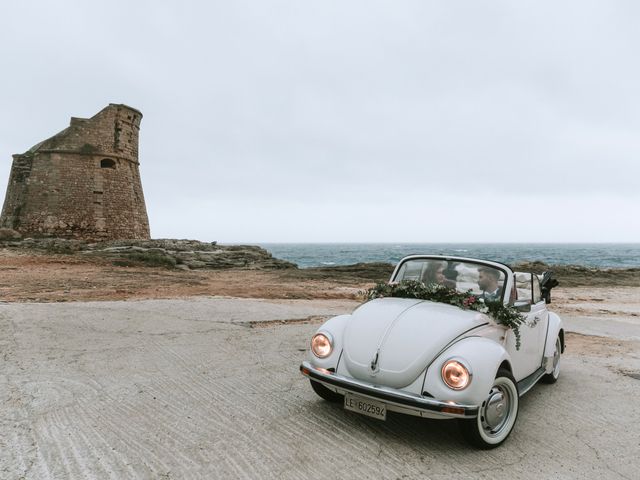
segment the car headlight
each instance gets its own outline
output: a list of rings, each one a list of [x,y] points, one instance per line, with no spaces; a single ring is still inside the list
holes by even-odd
[[[454,390],[462,390],[466,388],[471,381],[472,375],[469,368],[459,359],[450,359],[445,362],[442,367],[441,372],[442,379],[448,387]]]
[[[312,337],[311,344],[311,350],[315,356],[320,358],[324,358],[328,357],[331,353],[333,348],[332,344],[332,340],[331,336],[327,333],[317,333]]]

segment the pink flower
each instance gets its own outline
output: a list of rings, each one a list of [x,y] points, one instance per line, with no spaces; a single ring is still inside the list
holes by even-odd
[[[470,296],[463,300],[463,303],[464,307],[468,307],[473,304],[476,303],[477,299],[477,297],[475,296]]]

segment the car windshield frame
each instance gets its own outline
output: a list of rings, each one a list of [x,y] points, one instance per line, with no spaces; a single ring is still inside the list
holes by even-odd
[[[411,261],[430,260],[435,261],[463,263],[487,267],[500,271],[504,276],[503,280],[501,281],[502,291],[499,299],[497,299],[500,303],[504,303],[505,296],[510,277],[512,273],[510,267],[496,262],[460,257],[452,257],[425,255],[413,255],[403,258],[397,265],[392,274],[390,282],[393,283],[397,283],[396,279],[404,264]],[[456,288],[456,291],[463,293],[464,292]]]

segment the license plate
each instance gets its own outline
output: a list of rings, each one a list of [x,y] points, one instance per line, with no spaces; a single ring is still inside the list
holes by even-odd
[[[383,403],[375,401],[369,399],[346,393],[344,399],[344,408],[347,410],[353,411],[364,415],[383,420],[386,420],[386,405]]]

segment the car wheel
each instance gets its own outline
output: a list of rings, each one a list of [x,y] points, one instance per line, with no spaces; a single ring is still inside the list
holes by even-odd
[[[331,402],[342,402],[344,398],[343,396],[329,389],[320,383],[316,382],[317,381],[310,380],[311,386],[316,394],[325,400]]]
[[[487,449],[495,448],[505,441],[513,429],[517,418],[519,407],[519,394],[514,378],[507,369],[499,369],[496,377],[487,397],[482,403],[479,409],[477,418],[460,420],[460,425],[462,433],[466,440],[478,448]]]
[[[553,368],[552,372],[544,375],[541,379],[542,382],[549,384],[553,384],[558,380],[560,373],[560,368],[562,348],[561,339],[558,335],[555,345],[555,349],[553,359]]]

